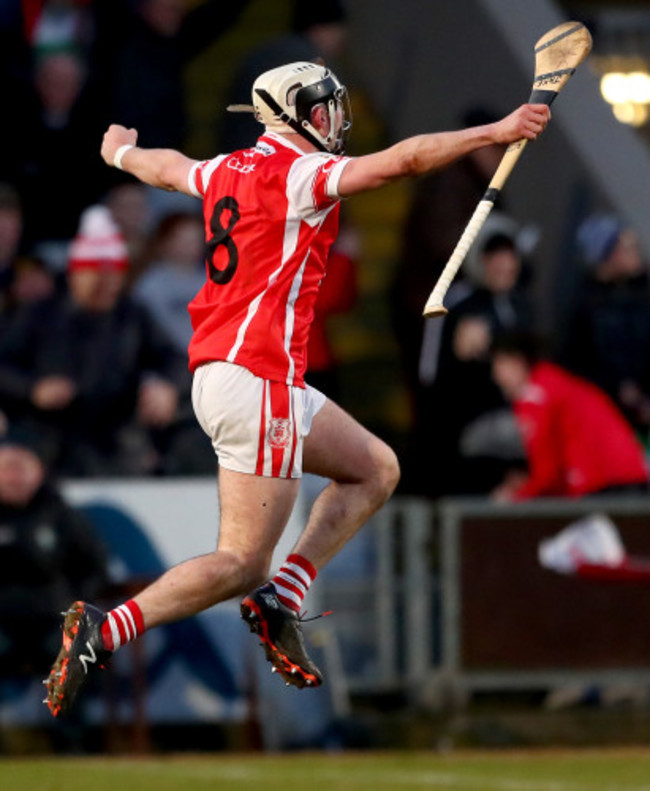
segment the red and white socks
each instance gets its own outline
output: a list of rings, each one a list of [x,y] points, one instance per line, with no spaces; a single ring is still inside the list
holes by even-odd
[[[317,575],[315,567],[305,558],[296,554],[291,554],[271,581],[275,587],[278,598],[282,604],[299,613],[302,607],[304,597]],[[145,627],[143,615],[137,603],[132,599],[106,613],[101,630],[105,650],[113,652],[125,644],[131,642],[144,633]]]
[[[144,619],[139,606],[134,600],[130,600],[107,613],[101,628],[101,632],[105,648],[111,652],[116,650],[121,646],[136,639],[145,631]]]
[[[291,554],[271,581],[275,587],[278,598],[284,605],[299,613],[302,607],[304,597],[317,575],[317,571],[307,559],[297,554]]]

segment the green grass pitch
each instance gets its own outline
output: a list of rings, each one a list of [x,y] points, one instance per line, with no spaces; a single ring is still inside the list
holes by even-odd
[[[416,788],[443,791],[650,791],[650,750],[630,750],[462,752],[440,755],[419,752],[343,754],[287,754],[271,756],[244,753],[194,756],[163,756],[138,759],[117,758],[0,759],[0,788],[15,791],[175,791],[310,791],[408,791]]]

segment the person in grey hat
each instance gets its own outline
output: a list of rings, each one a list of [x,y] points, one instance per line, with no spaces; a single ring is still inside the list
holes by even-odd
[[[585,219],[577,229],[575,241],[583,276],[570,316],[560,358],[568,368],[598,385],[608,393],[638,431],[647,438],[650,427],[650,274],[641,254],[636,232],[622,218],[610,213],[596,213]]]

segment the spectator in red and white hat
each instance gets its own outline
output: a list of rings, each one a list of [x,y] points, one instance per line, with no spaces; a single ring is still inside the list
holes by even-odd
[[[179,354],[145,309],[124,293],[129,264],[126,244],[106,206],[92,206],[82,216],[78,232],[70,246],[67,271],[68,294],[33,304],[15,318],[0,341],[0,408],[6,411],[10,419],[33,424],[48,441],[53,467],[58,473],[79,476],[152,472],[158,463],[149,432],[165,430],[175,420],[180,387],[187,377],[184,355]]]
[[[125,240],[119,231],[108,209],[102,206],[92,206],[82,215],[79,231],[71,243],[68,254],[67,277],[69,290],[73,300],[89,311],[111,310],[122,293],[126,275],[129,270],[129,256]]]

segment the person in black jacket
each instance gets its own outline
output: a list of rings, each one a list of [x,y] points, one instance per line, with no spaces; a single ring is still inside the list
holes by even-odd
[[[0,342],[0,407],[12,421],[34,426],[47,443],[50,460],[56,473],[69,476],[115,475],[152,472],[150,435],[174,424],[181,390],[190,388],[184,356],[177,351],[144,307],[122,293],[128,265],[126,246],[105,207],[90,207],[83,216],[80,230],[71,247],[67,273],[68,293],[37,303],[15,316]]]
[[[192,4],[179,0],[138,0],[134,4],[123,0],[95,0],[94,5],[96,39],[91,62],[94,89],[104,100],[104,122],[115,122],[138,129],[142,143],[147,146],[181,148],[185,145],[188,128],[188,116],[186,104],[185,68],[236,23],[248,4],[248,0],[226,3],[221,0],[206,0]]]
[[[640,252],[637,233],[620,218],[611,214],[598,213],[589,217],[579,226],[576,239],[584,276],[571,312],[567,334],[562,344],[561,361],[574,372],[594,382],[608,393],[642,437],[647,440],[650,433],[650,274]]]
[[[462,493],[486,494],[502,477],[502,455],[509,462],[524,458],[510,410],[491,375],[490,350],[494,341],[504,332],[530,330],[532,319],[531,305],[521,284],[523,259],[517,242],[518,226],[507,214],[494,213],[486,222],[465,262],[466,275],[471,285],[467,295],[451,307],[443,322],[435,379],[430,390],[430,420],[423,435],[435,443],[448,461],[440,478],[440,494]]]
[[[0,439],[0,677],[26,676],[45,671],[60,638],[60,611],[66,609],[73,594],[82,589],[90,596],[101,595],[108,583],[108,555],[105,547],[83,515],[68,505],[49,478],[34,438],[24,431],[12,430]]]

